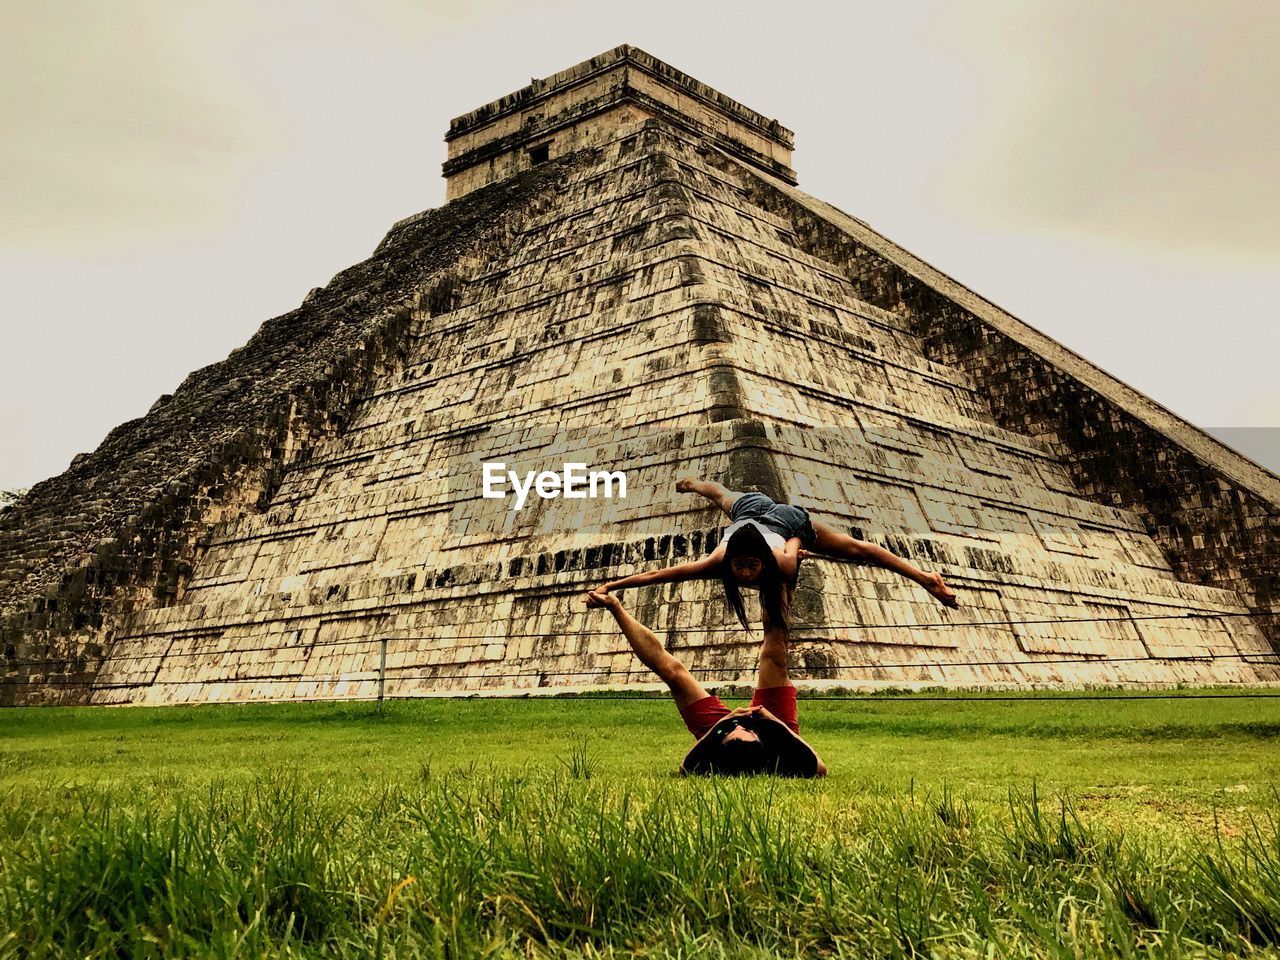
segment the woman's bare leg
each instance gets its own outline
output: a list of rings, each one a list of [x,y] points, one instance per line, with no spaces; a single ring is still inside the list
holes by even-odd
[[[836,560],[862,561],[886,568],[917,583],[944,605],[953,608],[958,606],[955,592],[947,585],[940,574],[926,572],[916,567],[906,560],[875,544],[860,540],[836,530],[823,522],[812,520],[816,537],[813,552]]]
[[[685,493],[694,492],[706,498],[718,506],[725,514],[729,515],[733,505],[743,494],[739,492],[729,490],[718,482],[691,478],[684,478],[677,481],[676,488],[677,492]]]

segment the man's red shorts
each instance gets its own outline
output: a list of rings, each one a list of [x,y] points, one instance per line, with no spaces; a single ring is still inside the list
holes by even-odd
[[[752,706],[762,706],[798,734],[799,730],[795,687],[791,685],[755,689],[752,700]],[[714,694],[691,703],[680,712],[688,728],[696,739],[701,739],[717,722],[731,712]]]

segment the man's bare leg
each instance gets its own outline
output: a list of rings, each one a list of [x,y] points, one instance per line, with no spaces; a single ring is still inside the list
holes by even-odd
[[[691,478],[682,478],[675,483],[677,492],[686,493],[693,492],[705,497],[720,508],[725,514],[729,515],[733,505],[743,494],[739,492],[729,490],[718,482]]]
[[[640,661],[666,683],[679,709],[683,709],[694,702],[708,696],[707,692],[692,675],[681,661],[666,650],[656,635],[647,627],[635,619],[625,608],[616,594],[600,594],[593,591],[586,594],[585,604],[590,608],[602,607],[609,610]]]
[[[923,571],[904,559],[876,544],[860,540],[836,530],[823,522],[813,520],[812,525],[816,535],[813,553],[835,560],[862,561],[886,568],[917,583],[946,607],[957,607],[958,603],[955,592],[947,585],[939,573]]]

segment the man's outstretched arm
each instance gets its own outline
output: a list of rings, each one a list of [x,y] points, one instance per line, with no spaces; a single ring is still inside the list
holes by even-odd
[[[762,605],[764,640],[761,647],[757,687],[762,688],[792,685],[789,677],[787,665],[787,634],[772,622],[766,609]],[[825,764],[811,746],[777,717],[761,705],[735,709],[733,715],[758,715],[770,720],[782,731],[805,745],[817,759],[818,776],[825,776],[827,772]],[[787,607],[793,602],[793,590],[788,586],[784,597]]]
[[[762,602],[761,607],[763,627],[763,640],[760,650],[757,687],[762,688],[786,686],[790,685],[787,663],[787,633],[778,625],[772,623],[767,607]],[[783,600],[784,608],[790,608],[793,602],[794,588],[787,584],[783,589]]]
[[[638,658],[661,679],[667,684],[678,708],[682,710],[690,704],[709,695],[681,661],[666,650],[656,635],[627,611],[618,597],[613,593],[587,592],[585,602],[588,608],[604,607],[609,610]]]

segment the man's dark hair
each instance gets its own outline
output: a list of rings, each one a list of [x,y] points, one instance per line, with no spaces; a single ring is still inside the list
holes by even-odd
[[[706,733],[690,750],[681,765],[681,772],[685,774],[713,775],[772,774],[791,777],[812,777],[817,775],[819,761],[816,753],[804,742],[784,729],[782,723],[774,719],[730,718]],[[737,726],[756,733],[758,740],[723,739]]]
[[[768,772],[775,765],[777,760],[759,739],[747,740],[736,739],[721,742],[714,757],[709,764],[710,772],[725,775],[750,775]]]
[[[771,622],[784,632],[789,632],[790,620],[783,603],[783,578],[772,549],[755,524],[745,524],[731,535],[726,545],[726,553],[721,565],[721,576],[728,604],[746,631],[751,629],[747,619],[741,591],[733,575],[730,563],[736,557],[745,556],[757,558],[762,563],[762,574],[759,583],[761,603]]]

